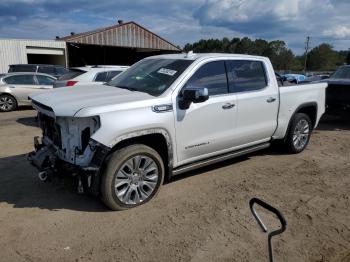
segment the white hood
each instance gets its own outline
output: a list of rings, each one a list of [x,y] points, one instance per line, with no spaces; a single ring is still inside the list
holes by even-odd
[[[111,105],[124,104],[124,103],[135,102],[154,99],[154,97],[146,93],[138,92],[105,85],[88,85],[84,86],[67,87],[54,89],[44,93],[32,95],[31,98],[34,102],[38,102],[43,105],[51,108],[54,112],[55,116],[74,116],[79,110],[87,108]]]

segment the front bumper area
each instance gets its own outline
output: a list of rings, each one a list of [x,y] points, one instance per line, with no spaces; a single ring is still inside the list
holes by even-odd
[[[34,141],[35,150],[28,154],[27,158],[30,163],[37,168],[39,172],[38,176],[41,181],[49,181],[56,177],[61,177],[68,175],[78,178],[78,192],[81,193],[85,191],[97,195],[99,194],[100,176],[100,171],[106,157],[109,153],[110,149],[96,142],[91,143],[90,147],[92,155],[90,163],[88,165],[82,166],[64,161],[58,155],[58,151],[57,147],[51,144],[44,144],[39,142],[39,138],[35,136]]]

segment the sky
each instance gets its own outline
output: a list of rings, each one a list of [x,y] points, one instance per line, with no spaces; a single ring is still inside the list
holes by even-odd
[[[53,39],[57,36],[65,36],[73,32],[77,33],[115,24],[119,18],[124,21],[134,21],[163,37],[173,43],[182,47],[187,43],[192,43],[201,39],[218,38],[249,37],[253,39],[260,38],[268,40],[284,40],[291,49],[297,54],[303,53],[306,36],[311,36],[311,48],[323,42],[331,43],[336,50],[348,50],[350,46],[350,0],[171,0],[50,0],[0,0],[0,38],[41,39]]]

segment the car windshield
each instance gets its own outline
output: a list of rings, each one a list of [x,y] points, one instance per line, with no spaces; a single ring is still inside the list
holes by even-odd
[[[157,96],[161,94],[170,87],[170,86],[184,71],[193,61],[192,60],[176,59],[146,59],[139,62],[127,70],[119,76],[113,79],[106,84],[108,85],[126,89],[134,91],[144,92],[154,96]]]
[[[350,66],[345,66],[340,68],[330,76],[330,79],[350,79]]]
[[[86,71],[78,69],[70,69],[67,73],[63,75],[58,78],[59,81],[68,80],[72,79],[79,76],[80,75],[86,73]]]

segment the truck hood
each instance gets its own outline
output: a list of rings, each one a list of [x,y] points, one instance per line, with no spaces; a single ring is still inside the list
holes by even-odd
[[[88,85],[82,86],[68,87],[53,89],[47,92],[39,94],[34,94],[30,97],[33,101],[34,107],[46,110],[47,111],[53,111],[55,116],[73,116],[81,109],[94,107],[123,104],[131,102],[135,102],[154,99],[154,97],[146,93],[128,90],[106,85]]]

